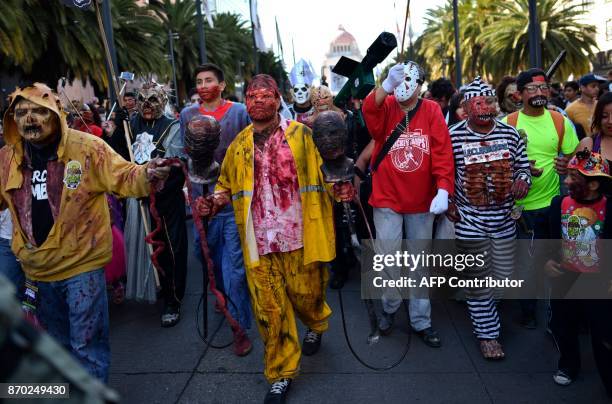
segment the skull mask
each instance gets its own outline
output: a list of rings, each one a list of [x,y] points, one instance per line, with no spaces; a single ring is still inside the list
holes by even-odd
[[[59,132],[60,128],[59,118],[52,110],[46,107],[22,98],[16,101],[14,109],[14,119],[20,136],[25,140],[35,145],[45,145],[50,143]]]
[[[404,102],[410,99],[413,95],[417,89],[423,82],[424,78],[420,67],[416,63],[412,62],[408,62],[404,64],[404,72],[405,78],[404,82],[397,87],[394,91],[395,98],[399,102]]]
[[[166,93],[162,86],[154,82],[149,82],[144,84],[143,84],[137,95],[137,105],[140,115],[146,120],[153,120],[161,117],[168,100],[167,94]]]
[[[310,88],[307,84],[303,83],[298,83],[292,88],[293,92],[293,96],[296,104],[303,105],[307,103],[310,97],[311,93]]]

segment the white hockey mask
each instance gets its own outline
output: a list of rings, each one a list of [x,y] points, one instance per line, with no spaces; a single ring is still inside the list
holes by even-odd
[[[299,83],[292,87],[293,93],[293,95],[295,103],[300,104],[306,104],[309,99],[311,94],[310,89],[310,88],[307,84],[303,83]]]
[[[397,87],[394,91],[395,98],[399,102],[404,102],[411,98],[418,87],[423,81],[420,73],[418,65],[413,62],[409,62],[404,64],[404,72],[405,78],[404,82]]]

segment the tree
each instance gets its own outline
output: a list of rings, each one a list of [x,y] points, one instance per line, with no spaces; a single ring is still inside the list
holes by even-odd
[[[514,74],[528,67],[529,44],[528,27],[529,13],[528,0],[464,0],[459,2],[459,32],[463,76],[470,79],[479,74],[491,81],[496,81],[507,74]],[[578,75],[587,72],[594,42],[595,27],[579,22],[585,12],[571,0],[539,0],[537,7],[541,33],[542,53],[544,66],[548,66],[564,48],[568,51],[567,59],[558,72],[559,77],[565,78],[571,74]],[[432,77],[448,76],[454,79],[455,51],[452,0],[449,0],[445,5],[426,11],[426,28],[415,44],[418,53],[427,63]]]
[[[573,74],[577,76],[588,72],[590,67],[589,60],[593,55],[592,49],[596,46],[595,38],[596,30],[594,26],[579,22],[584,16],[584,10],[580,4],[571,0],[539,0],[537,6],[537,12],[540,28],[543,68],[549,66],[564,48],[567,52],[565,61],[558,70],[558,77],[562,80]],[[495,12],[492,17],[499,22],[487,27],[480,36],[486,44],[490,63],[499,78],[510,67],[516,71],[525,69],[529,67],[529,37],[528,33],[529,19],[529,5],[528,0],[519,0],[509,1],[495,0],[494,5]]]

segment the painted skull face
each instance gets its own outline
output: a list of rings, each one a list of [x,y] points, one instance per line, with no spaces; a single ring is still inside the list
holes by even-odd
[[[45,145],[55,138],[59,131],[59,120],[57,115],[51,110],[45,107],[25,99],[21,99],[15,103],[14,112],[14,119],[20,136],[25,140],[33,144]]]
[[[317,112],[327,111],[332,109],[333,103],[333,96],[329,88],[324,86],[320,86],[314,90],[311,96],[311,100],[314,107]]]
[[[137,101],[138,110],[141,116],[146,120],[152,120],[160,118],[162,115],[168,99],[166,93],[160,85],[156,83],[145,83],[138,92]]]
[[[420,84],[422,84],[422,80],[419,69],[418,65],[413,62],[409,62],[404,65],[404,72],[405,78],[404,82],[397,87],[394,91],[394,95],[398,102],[404,102],[410,99],[416,91]]]
[[[297,85],[293,86],[292,90],[294,99],[296,104],[301,105],[306,104],[310,97],[311,93],[310,88],[307,84],[303,83],[298,83]]]
[[[489,124],[498,114],[497,107],[497,101],[495,97],[491,96],[476,96],[468,99],[466,102],[466,111],[468,116],[468,120],[475,124],[484,126]]]
[[[248,90],[246,97],[247,112],[253,121],[259,121],[263,122],[272,120],[277,113],[280,102],[278,99],[274,90],[265,88],[258,88],[256,89]]]

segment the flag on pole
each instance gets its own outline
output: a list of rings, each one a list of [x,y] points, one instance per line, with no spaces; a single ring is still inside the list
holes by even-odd
[[[250,13],[254,35],[255,46],[262,52],[267,52],[268,50],[265,44],[261,28],[261,24],[259,18],[257,10],[257,0],[251,0],[250,9]]]
[[[65,5],[69,7],[82,8],[87,8],[92,5],[92,0],[61,0],[61,2]]]
[[[214,28],[212,13],[210,8],[208,4],[208,0],[203,0],[203,4],[204,12],[206,16],[207,21],[210,28]]]
[[[277,38],[277,42],[279,49],[281,60],[284,60],[284,52],[281,37],[276,16],[275,17],[276,32]]]

